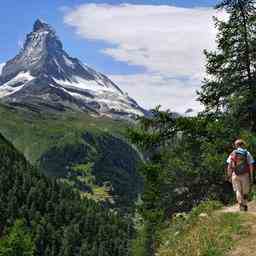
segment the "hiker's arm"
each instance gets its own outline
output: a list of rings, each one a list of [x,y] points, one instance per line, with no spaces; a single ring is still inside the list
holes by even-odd
[[[254,160],[250,152],[248,152],[247,157],[248,162],[250,171],[250,179],[251,183],[253,183],[254,175]]]
[[[253,182],[254,175],[253,177],[254,168],[253,164],[251,164],[249,165],[250,169],[250,180],[252,184]]]
[[[232,162],[231,161],[228,165],[227,170],[227,179],[230,180],[231,179],[234,167]]]

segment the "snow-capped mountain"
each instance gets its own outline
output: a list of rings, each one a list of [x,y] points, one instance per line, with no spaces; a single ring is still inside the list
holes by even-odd
[[[33,31],[27,37],[23,47],[19,54],[5,64],[0,75],[0,98],[4,101],[16,106],[21,106],[34,109],[53,110],[62,111],[68,109],[84,111],[101,115],[106,115],[115,118],[130,118],[139,115],[144,115],[145,111],[140,106],[109,79],[104,75],[81,63],[78,59],[70,57],[63,49],[63,45],[57,36],[53,28],[46,23],[38,19],[34,24]]]

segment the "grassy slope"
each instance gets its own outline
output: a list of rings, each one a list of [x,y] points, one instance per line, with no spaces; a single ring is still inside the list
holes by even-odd
[[[19,150],[23,152],[25,156],[31,163],[35,164],[36,162],[44,152],[52,146],[68,144],[69,143],[81,142],[81,134],[87,131],[96,134],[105,133],[109,132],[114,135],[119,136],[123,134],[127,124],[106,118],[95,118],[83,113],[68,113],[55,115],[51,115],[34,113],[29,111],[19,110],[2,105],[0,105],[0,116],[1,120],[0,125],[0,132],[14,144]]]
[[[38,166],[49,175],[60,176],[66,175],[69,169],[77,164],[91,162],[95,162],[94,173],[98,185],[106,181],[110,181],[114,188],[114,193],[119,196],[120,203],[127,203],[127,201],[134,200],[141,184],[138,176],[136,172],[136,166],[139,160],[135,151],[124,141],[119,139],[123,136],[128,123],[112,120],[108,118],[98,118],[92,117],[84,113],[58,113],[58,115],[40,114],[20,109],[19,110],[2,105],[0,105],[0,131],[18,150],[22,152],[31,163]]]
[[[181,256],[185,255],[194,256],[225,256],[229,255],[236,256],[250,256],[255,255],[248,253],[248,249],[244,250],[238,247],[245,245],[245,241],[253,241],[250,245],[255,245],[256,219],[252,217],[251,213],[247,214],[236,212],[229,212],[215,211],[217,207],[214,203],[205,203],[192,211],[189,215],[180,215],[159,232],[159,246],[157,254],[159,256]],[[252,230],[253,224],[255,229],[253,234]],[[237,241],[241,241],[238,244]]]

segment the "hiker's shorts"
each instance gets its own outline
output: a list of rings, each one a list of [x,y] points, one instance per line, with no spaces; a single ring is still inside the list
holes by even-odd
[[[250,190],[250,180],[249,175],[248,173],[240,175],[235,175],[235,173],[233,173],[232,176],[232,183],[235,194],[236,192],[237,199],[239,203],[242,203],[244,196],[248,194]]]

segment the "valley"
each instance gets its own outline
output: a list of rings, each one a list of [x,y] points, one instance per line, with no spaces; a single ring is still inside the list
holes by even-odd
[[[142,180],[137,170],[140,160],[138,153],[125,140],[124,134],[128,125],[126,122],[116,121],[105,117],[92,117],[85,113],[67,112],[59,114],[37,113],[22,108],[20,109],[10,106],[1,104],[0,107],[0,131],[6,138],[12,142],[19,151],[23,153],[29,162],[40,169],[44,173],[51,177],[65,178],[72,168],[80,164],[93,163],[93,174],[95,177],[95,181],[100,187],[108,181],[113,187],[113,193],[114,201],[119,205],[131,205],[137,197],[142,188]]]

